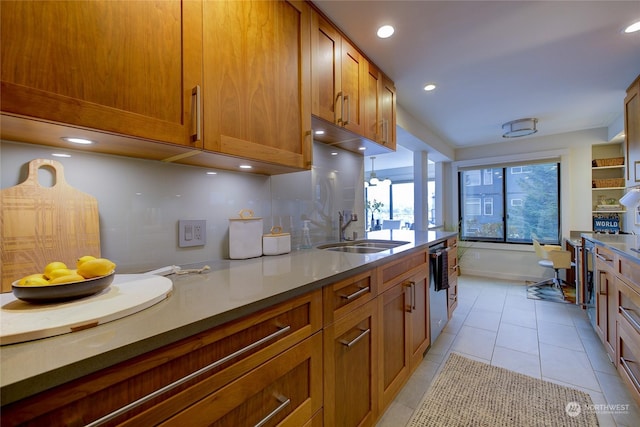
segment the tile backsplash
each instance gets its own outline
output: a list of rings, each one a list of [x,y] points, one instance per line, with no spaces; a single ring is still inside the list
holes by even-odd
[[[276,224],[292,234],[292,248],[297,248],[300,244],[302,220],[310,219],[312,244],[338,239],[338,210],[354,210],[360,218],[364,215],[363,162],[362,156],[314,142],[312,170],[282,175],[267,176],[196,167],[55,148],[37,145],[2,141],[0,145],[0,188],[7,188],[18,184],[26,178],[28,162],[37,158],[55,159],[63,164],[66,182],[75,188],[96,197],[99,205],[102,255],[116,261],[120,273],[148,271],[165,265],[178,265],[228,258],[228,238],[229,218],[237,217],[240,209],[250,209],[263,220],[265,234]],[[206,220],[206,246],[178,248],[178,221],[182,219]],[[41,168],[38,181],[45,186],[53,185],[52,174]],[[350,236],[355,230],[361,237],[364,232],[364,221],[352,223],[347,232]],[[70,153],[70,158],[55,158],[52,153]],[[215,176],[205,173],[215,171]]]

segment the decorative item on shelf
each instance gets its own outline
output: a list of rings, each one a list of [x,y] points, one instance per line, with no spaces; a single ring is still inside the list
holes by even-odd
[[[593,231],[598,233],[617,234],[620,232],[620,222],[619,217],[615,214],[600,214],[593,217]]]
[[[596,211],[617,211],[621,210],[621,206],[615,198],[606,198],[601,195],[596,206]]]
[[[364,185],[365,187],[372,186],[376,186],[380,184],[385,185],[391,185],[392,181],[388,178],[385,178],[385,179],[381,181],[376,175],[374,165],[374,161],[376,157],[371,157],[372,168],[368,180],[365,180]]]
[[[624,157],[616,157],[616,158],[594,159],[592,162],[592,167],[599,167],[616,166],[620,166],[624,165]]]
[[[625,182],[624,178],[608,178],[604,179],[592,179],[592,188],[616,188],[625,186]]]
[[[502,128],[504,132],[503,138],[513,138],[527,136],[533,134],[537,132],[537,126],[538,119],[534,118],[525,118],[508,122],[502,125]]]

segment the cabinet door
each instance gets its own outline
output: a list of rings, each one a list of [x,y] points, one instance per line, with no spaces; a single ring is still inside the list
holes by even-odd
[[[382,88],[382,77],[378,68],[368,61],[368,71],[365,76],[366,80],[365,101],[365,113],[364,136],[373,141],[380,142],[383,136],[384,127],[381,121],[381,113],[380,108]]]
[[[380,122],[381,134],[377,142],[392,150],[396,150],[396,91],[394,83],[390,79],[385,76],[383,76],[379,102],[380,114]]]
[[[0,108],[4,113],[41,119],[120,134],[196,147],[198,143],[192,141],[195,98],[192,94],[194,88],[201,84],[200,15],[198,3],[175,1],[18,1],[0,3],[1,34],[4,41],[1,51],[1,78],[2,82]]]
[[[363,56],[349,43],[343,38],[341,44],[341,71],[342,75],[341,86],[342,99],[341,106],[340,124],[347,129],[360,135],[364,135],[364,110],[365,88],[365,78],[367,66],[367,62]]]
[[[313,10],[312,15],[311,43],[312,47],[312,114],[331,123],[336,123],[338,118],[336,111],[336,96],[340,90],[342,77],[340,65],[341,57],[341,37],[337,30],[325,19]]]
[[[378,363],[377,326],[377,308],[376,301],[371,301],[365,305],[352,311],[343,318],[324,330],[325,366],[324,387],[324,413],[326,425],[339,426],[371,426],[377,416],[376,386]]]
[[[430,325],[428,277],[426,273],[422,273],[411,278],[408,283],[410,287],[408,291],[412,293],[410,300],[410,339],[408,344],[411,361],[410,365],[412,370],[421,363],[424,353],[430,344]]]
[[[602,341],[612,360],[615,361],[615,341],[616,343],[615,330],[616,311],[615,302],[615,292],[614,275],[607,269],[598,269],[598,289],[596,305],[596,332]]]
[[[379,405],[381,412],[390,403],[402,387],[410,373],[410,356],[406,344],[409,333],[409,314],[410,304],[408,296],[409,287],[404,283],[399,283],[378,297],[380,322],[380,365],[381,373],[379,379]]]
[[[310,9],[306,3],[289,1],[211,1],[203,3],[204,82],[204,148],[214,152],[303,169],[310,169],[311,138],[309,77],[310,69]]]

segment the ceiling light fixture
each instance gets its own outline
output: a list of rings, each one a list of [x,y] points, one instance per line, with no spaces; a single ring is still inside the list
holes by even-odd
[[[372,167],[372,169],[370,173],[368,181],[366,179],[364,183],[365,187],[372,186],[376,186],[380,184],[385,185],[391,185],[392,181],[388,178],[385,178],[385,179],[381,181],[376,175],[375,171],[374,164],[375,157],[371,157]]]
[[[638,21],[634,23],[625,28],[624,32],[627,33],[632,33],[640,31],[640,21]]]
[[[520,119],[508,122],[502,125],[502,128],[504,132],[503,138],[512,138],[521,137],[533,134],[537,132],[536,126],[539,119],[533,118],[526,118],[524,119]]]
[[[383,38],[383,39],[391,37],[395,31],[393,26],[389,25],[382,25],[377,31],[377,35],[379,38]]]
[[[427,91],[431,91],[435,90],[436,86],[435,84],[428,84],[424,86],[424,90]]]
[[[241,164],[239,167],[242,169],[252,169],[252,166],[250,165],[245,164]]]

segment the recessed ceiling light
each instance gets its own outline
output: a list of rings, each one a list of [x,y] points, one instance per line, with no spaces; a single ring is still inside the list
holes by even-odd
[[[70,158],[71,156],[71,155],[63,153],[53,153],[51,154],[53,157],[66,158]]]
[[[62,137],[61,139],[68,142],[76,144],[87,145],[92,144],[95,142],[94,141],[87,139],[83,138],[71,137]]]
[[[211,171],[206,172],[207,175],[217,175],[217,172]]]
[[[633,33],[639,31],[640,31],[640,21],[638,21],[634,23],[625,28],[624,32],[627,33]]]
[[[250,165],[245,164],[241,164],[239,167],[242,169],[252,169],[252,166]]]
[[[325,133],[325,131],[323,130],[317,130],[313,133],[315,133],[315,135],[324,135]]]
[[[395,31],[393,26],[389,25],[382,25],[377,31],[377,36],[380,38],[389,38],[394,32]]]
[[[367,150],[366,149],[366,147],[362,146],[358,148],[358,150],[363,151]]]
[[[330,155],[332,156],[336,156],[339,154],[336,152],[331,152]]]
[[[434,84],[428,84],[424,86],[424,90],[427,91],[433,91],[436,87],[436,85]]]

